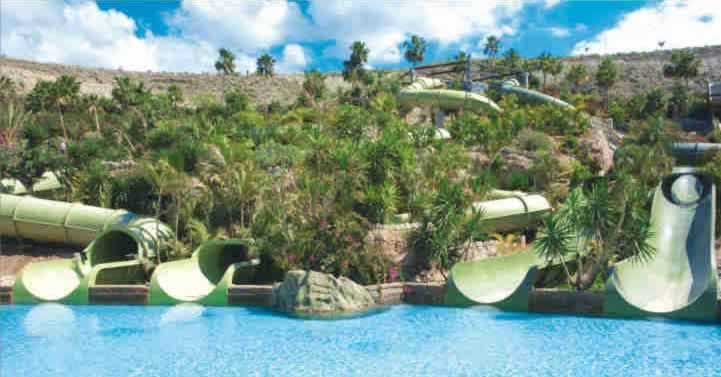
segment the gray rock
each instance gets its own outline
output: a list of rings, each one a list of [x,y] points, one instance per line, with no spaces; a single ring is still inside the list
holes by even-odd
[[[498,152],[498,154],[507,168],[511,170],[528,170],[533,164],[532,153],[523,151],[520,151],[515,148],[509,147],[502,147]]]
[[[581,140],[581,144],[584,149],[595,166],[594,167],[602,175],[606,174],[613,168],[614,162],[614,150],[611,145],[608,135],[603,128],[597,128],[593,127],[587,131]]]
[[[332,275],[313,271],[292,270],[287,273],[283,282],[275,286],[273,290],[273,307],[284,312],[296,314],[325,314],[342,313],[365,310],[376,304],[366,288],[345,277],[336,278]]]

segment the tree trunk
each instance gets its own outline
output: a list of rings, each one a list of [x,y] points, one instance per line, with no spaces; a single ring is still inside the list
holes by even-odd
[[[101,132],[98,116],[96,107],[93,107],[94,120],[95,122],[97,132],[100,134]]]
[[[58,109],[58,113],[59,115],[61,128],[63,133],[63,137],[66,144],[67,144],[68,140],[68,134],[67,130],[65,126],[63,112],[61,108],[59,106]]]
[[[582,290],[586,290],[590,288],[593,284],[597,276],[603,269],[607,263],[606,261],[602,261],[599,263],[592,263],[583,271],[579,271],[578,273],[580,276],[578,289]]]

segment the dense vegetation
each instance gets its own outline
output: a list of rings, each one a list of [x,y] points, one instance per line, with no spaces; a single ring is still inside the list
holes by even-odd
[[[665,146],[679,132],[667,118],[693,115],[700,105],[685,81],[699,65],[687,56],[674,57],[666,73],[681,80],[671,95],[657,90],[630,98],[608,98],[608,90],[618,78],[613,60],[605,59],[596,73],[579,66],[568,67],[560,86],[547,83],[547,76],[561,74],[562,62],[546,53],[537,59],[524,59],[510,49],[496,60],[502,46],[497,39],[489,39],[485,46],[492,65],[502,67],[537,67],[531,85],[574,103],[578,110],[522,105],[514,98],[490,93],[505,111],[502,115],[453,114],[447,124],[452,139],[438,139],[428,117],[398,106],[394,97],[404,84],[397,74],[367,71],[368,48],[361,41],[352,44],[350,57],[344,62],[343,77],[353,84],[347,91],[329,93],[319,72],[306,72],[302,95],[290,106],[254,106],[242,92],[228,88],[220,102],[209,98],[185,99],[176,86],[154,93],[125,77],[117,77],[110,99],[80,94],[78,81],[65,75],[54,81],[41,81],[25,96],[18,95],[13,81],[0,78],[0,176],[16,178],[29,187],[45,171],[55,171],[65,188],[57,199],[130,210],[163,219],[175,229],[178,238],[173,258],[186,258],[197,244],[212,238],[252,238],[264,264],[260,280],[274,281],[291,268],[305,268],[346,275],[364,284],[398,279],[398,265],[366,239],[373,224],[390,224],[403,212],[420,225],[410,240],[422,267],[434,266],[446,270],[464,254],[472,241],[486,239],[481,213],[469,211],[470,203],[485,199],[491,187],[544,193],[556,204],[572,198],[563,210],[546,221],[544,253],[552,258],[569,252],[566,240],[583,233],[591,240],[578,267],[584,274],[569,282],[582,289],[589,288],[597,273],[619,258],[648,254],[649,250],[623,246],[646,236],[649,193],[672,163]],[[587,113],[613,118],[616,129],[626,133],[613,173],[599,180],[600,169],[582,140],[591,126]],[[414,65],[422,61],[426,42],[416,35],[406,45],[406,58]],[[233,53],[223,49],[215,66],[221,74],[234,74]],[[275,60],[267,53],[258,62],[258,75],[272,75]],[[574,222],[574,213],[597,210],[604,204],[609,210]],[[528,158],[530,166],[517,166],[504,157],[511,153]],[[595,79],[603,93],[592,92],[586,84]]]

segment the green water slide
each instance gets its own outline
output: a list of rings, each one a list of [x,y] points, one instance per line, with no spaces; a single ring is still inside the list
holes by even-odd
[[[496,257],[475,261],[457,263],[450,271],[446,292],[445,303],[452,306],[468,306],[480,304],[492,304],[505,309],[514,310],[527,310],[528,294],[533,284],[537,271],[548,264],[537,256],[531,247],[523,251],[507,256]],[[484,223],[488,231],[505,231],[524,228],[532,225],[538,221],[542,215],[550,211],[550,205],[541,195],[528,195],[476,203],[476,208],[482,208],[484,212]]]
[[[520,101],[528,103],[550,104],[562,107],[574,109],[574,107],[566,102],[555,97],[533,90],[525,88],[519,85],[518,81],[514,80],[507,80],[496,87],[504,94],[512,94],[517,96]]]
[[[172,304],[190,302],[208,305],[228,305],[228,288],[233,284],[247,283],[251,281],[255,266],[259,264],[259,259],[252,259],[249,245],[247,241],[239,240],[218,240],[206,242],[195,250],[191,258],[162,264],[156,268],[152,276],[148,304]]]
[[[702,174],[692,168],[675,168],[671,175],[665,178],[656,190],[651,212],[653,235],[650,241],[656,251],[652,259],[646,261],[626,260],[615,265],[607,284],[607,296],[604,310],[609,316],[652,316],[657,315],[680,319],[715,320],[717,311],[717,291],[718,279],[716,267],[714,243],[715,217],[715,188],[710,177]]]
[[[33,184],[33,193],[37,195],[49,192],[58,191],[62,189],[62,185],[55,174],[51,172],[45,172],[38,181]],[[0,182],[0,186],[6,190],[6,192],[15,195],[21,195],[28,194],[27,188],[19,181],[12,179],[2,179]]]
[[[141,257],[155,259],[158,250],[163,250],[167,242],[175,238],[173,233],[166,225],[155,219],[140,217],[128,211],[107,209],[79,204],[47,200],[31,197],[0,194],[0,235],[42,242],[86,246],[84,250],[73,258],[35,262],[24,267],[17,276],[13,290],[13,302],[18,304],[57,301],[73,304],[87,304],[89,287],[106,284],[145,284],[145,271],[140,261]]]
[[[419,77],[411,84],[401,90],[398,96],[399,103],[404,106],[428,106],[437,107],[444,110],[459,110],[463,109],[477,113],[485,113],[492,112],[499,113],[503,111],[496,103],[484,96],[474,93],[457,90],[441,89],[444,85],[441,80],[422,77]]]

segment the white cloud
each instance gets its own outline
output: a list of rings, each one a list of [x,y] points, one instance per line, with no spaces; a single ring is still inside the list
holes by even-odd
[[[494,34],[499,36],[513,32],[513,28],[506,24],[521,10],[523,4],[520,0],[458,1],[454,2],[437,0],[431,0],[421,4],[411,1],[401,1],[387,2],[379,0],[369,0],[352,2],[340,0],[313,0],[310,4],[309,11],[314,27],[312,37],[316,39],[335,40],[335,44],[324,51],[324,56],[343,58],[349,54],[348,49],[352,41],[359,40],[365,41],[370,50],[369,61],[374,64],[398,63],[403,56],[398,46],[411,34],[419,34],[428,40],[444,44],[465,42],[468,38],[477,38],[482,35]]]
[[[563,27],[551,27],[547,29],[549,30],[549,31],[554,37],[563,38],[568,37],[570,34],[570,29]]]
[[[195,41],[169,37],[157,37],[148,32],[143,39],[135,34],[138,29],[135,21],[123,13],[112,10],[102,11],[94,2],[78,1],[66,4],[55,2],[12,0],[3,0],[0,4],[0,21],[3,27],[0,39],[3,54],[19,58],[49,62],[143,71],[147,70],[198,71],[211,69],[216,52],[213,46],[203,41]]]
[[[169,24],[175,28],[181,35],[189,39],[206,41],[217,46],[221,46],[253,52],[259,49],[266,49],[278,44],[291,40],[295,40],[307,32],[308,23],[297,4],[278,0],[263,1],[251,0],[183,0],[179,9],[168,20]]]
[[[587,30],[587,25],[579,23],[573,28],[558,26],[550,27],[546,29],[553,36],[559,38],[565,38],[570,36],[572,32],[583,32]]]
[[[303,70],[312,59],[301,43],[329,41],[331,46],[322,52],[324,57],[345,58],[349,55],[348,47],[355,40],[365,41],[370,50],[370,63],[379,66],[402,61],[401,43],[412,34],[418,34],[443,48],[455,48],[460,45],[475,45],[486,36],[493,34],[499,36],[513,34],[519,21],[518,16],[525,3],[521,0],[497,0],[471,1],[429,0],[420,5],[410,0],[388,2],[380,0],[349,1],[341,0],[311,0],[305,16],[297,3],[280,0],[183,0],[178,9],[167,16],[165,20],[170,29],[170,35],[158,36],[140,28],[134,19],[118,11],[100,9],[94,1],[86,0],[46,1],[42,0],[0,0],[0,45],[3,54],[24,59],[130,70],[179,71],[212,71],[218,47],[228,48],[236,54],[236,65],[239,72],[255,69],[255,59],[261,51],[283,47],[282,56],[278,57],[278,69],[286,72]],[[547,5],[550,0],[533,0]]]
[[[544,8],[548,9],[554,7],[560,3],[561,3],[561,0],[544,0]]]
[[[278,72],[283,73],[303,71],[310,62],[310,58],[306,53],[302,46],[295,44],[289,44],[284,47],[281,58],[278,63]]]
[[[604,31],[592,39],[580,42],[574,46],[572,54],[593,53],[601,54],[634,51],[651,51],[659,48],[658,42],[665,41],[664,48],[677,48],[721,44],[721,8],[717,0],[696,0],[692,1],[672,0],[667,0],[657,5],[643,8],[625,15],[621,21],[614,27]]]

